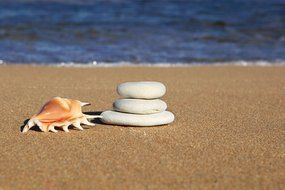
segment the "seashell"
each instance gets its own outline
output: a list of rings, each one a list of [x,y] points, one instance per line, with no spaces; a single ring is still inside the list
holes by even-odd
[[[36,125],[40,128],[41,131],[46,132],[50,131],[55,132],[59,132],[54,128],[57,127],[62,128],[65,132],[69,132],[68,127],[71,125],[80,130],[84,130],[83,129],[80,124],[83,124],[91,126],[95,126],[95,124],[88,121],[88,119],[99,118],[103,116],[95,115],[88,115],[82,113],[82,106],[90,105],[90,103],[81,102],[77,100],[67,99],[68,98],[55,97],[46,103],[42,108],[39,113],[31,117],[31,118],[25,126],[21,132],[25,133],[32,127]]]

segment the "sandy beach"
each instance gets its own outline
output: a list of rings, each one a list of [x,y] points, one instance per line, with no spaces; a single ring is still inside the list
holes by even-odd
[[[176,67],[171,68],[155,67],[120,67],[98,68],[76,68],[18,65],[0,65],[0,98],[1,104],[0,115],[0,190],[17,189],[204,189],[285,189],[285,67],[278,66],[274,67],[210,66]],[[91,102],[91,106],[84,108],[84,111],[94,114],[111,108],[113,102],[118,96],[115,89],[118,84],[127,81],[146,81],[162,81],[167,87],[167,93],[163,99],[168,103],[168,109],[175,114],[176,120],[170,125],[158,127],[126,127],[105,125],[100,123],[83,131],[71,130],[70,134],[60,131],[56,134],[39,132],[36,128],[25,134],[20,133],[20,128],[28,118],[35,114],[46,101],[55,96],[66,97]]]

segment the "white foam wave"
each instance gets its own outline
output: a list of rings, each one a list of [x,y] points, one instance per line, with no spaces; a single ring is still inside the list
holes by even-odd
[[[72,62],[56,64],[48,64],[50,65],[60,67],[124,67],[122,66],[135,67],[145,66],[152,67],[181,67],[202,66],[227,66],[231,65],[242,66],[283,66],[285,65],[285,61],[284,60],[276,61],[244,61],[239,61],[219,62],[200,62],[182,63],[176,62],[178,63],[168,63],[164,62],[158,63],[143,63],[123,62],[113,62],[115,63],[98,62],[94,61],[90,63],[78,63]]]
[[[111,63],[107,62],[98,62],[94,61],[86,63],[74,62],[51,63],[36,63],[26,64],[29,65],[35,65],[33,66],[41,65],[41,66],[45,65],[55,67],[73,67],[77,68],[102,67],[123,67],[125,66],[132,67],[182,67],[204,66],[228,66],[232,65],[239,66],[285,66],[285,60],[267,61],[247,61],[242,60],[238,61],[216,62],[201,62],[179,63],[180,62],[172,63],[163,62],[157,63],[145,63],[123,62],[115,62]],[[0,60],[0,64],[10,65],[15,63],[11,63]],[[16,64],[20,64],[22,63],[18,63]]]

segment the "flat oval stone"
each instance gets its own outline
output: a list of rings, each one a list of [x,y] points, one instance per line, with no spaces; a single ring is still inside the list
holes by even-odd
[[[117,99],[113,104],[113,109],[117,111],[122,112],[138,114],[151,114],[161,112],[166,110],[167,108],[167,104],[163,101],[159,99],[150,100],[138,99]]]
[[[152,126],[163,125],[168,124],[174,121],[174,114],[168,111],[164,111],[159,113],[145,115],[133,114],[124,113],[113,111],[105,111],[101,114],[102,118],[101,121],[107,124],[119,125],[134,126]]]
[[[128,82],[118,85],[117,90],[118,94],[126,98],[130,98],[147,99],[154,99],[162,97],[165,93],[166,92],[166,88],[165,85],[159,82]]]

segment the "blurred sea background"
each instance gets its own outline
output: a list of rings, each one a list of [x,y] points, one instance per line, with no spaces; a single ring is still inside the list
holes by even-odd
[[[182,0],[178,1],[172,0],[108,0],[96,1],[86,0],[82,1],[74,0],[0,0],[0,63],[65,64],[117,64],[121,63],[136,64],[193,64],[197,63],[208,64],[219,62],[229,64],[240,61],[244,63],[252,61],[273,64],[285,61],[285,0],[279,0]]]

